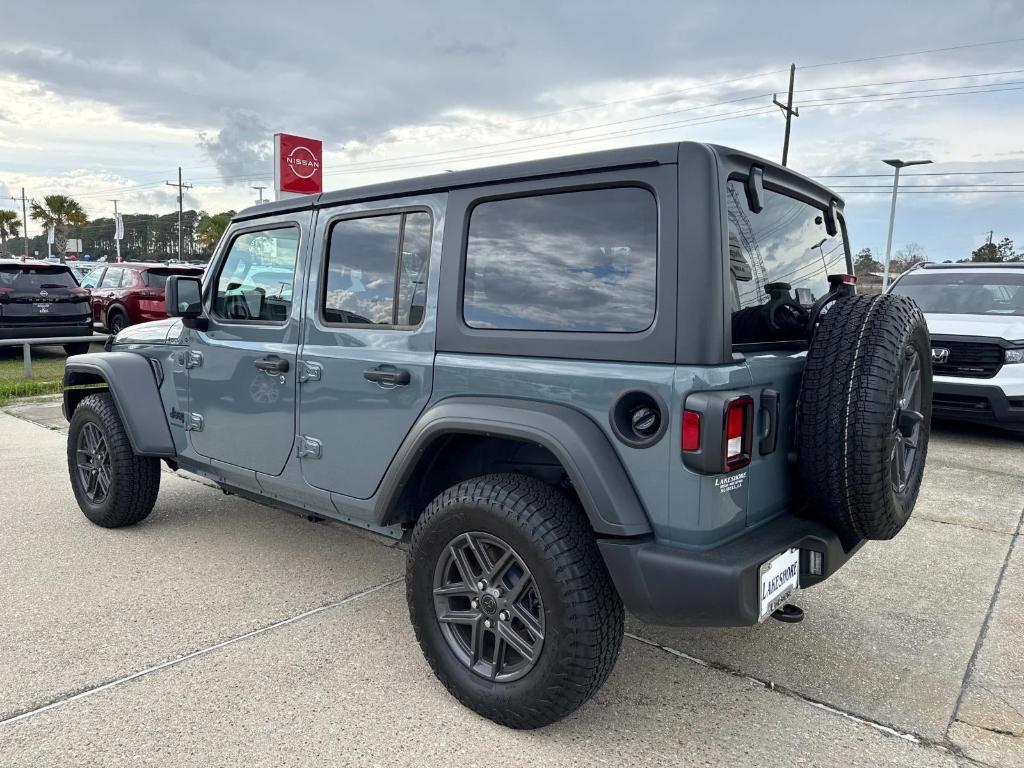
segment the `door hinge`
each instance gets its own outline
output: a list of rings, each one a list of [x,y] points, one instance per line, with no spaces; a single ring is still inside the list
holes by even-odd
[[[321,458],[322,448],[322,442],[318,439],[303,435],[297,435],[297,441],[296,456],[299,458],[310,458],[317,459]]]
[[[299,362],[298,379],[299,383],[304,383],[308,381],[321,381],[323,369],[319,363],[304,361]]]
[[[185,368],[195,368],[201,366],[203,362],[203,353],[197,350],[189,350],[185,360]]]
[[[186,418],[185,429],[187,431],[202,431],[204,422],[202,416],[197,413],[188,413]]]

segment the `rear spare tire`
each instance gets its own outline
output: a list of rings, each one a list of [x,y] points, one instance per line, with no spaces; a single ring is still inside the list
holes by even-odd
[[[922,312],[910,298],[890,294],[881,296],[858,296],[840,300],[825,314],[810,343],[799,396],[797,422],[800,477],[812,511],[846,539],[891,539],[906,525],[919,492],[927,450],[931,416],[932,378],[929,335]]]

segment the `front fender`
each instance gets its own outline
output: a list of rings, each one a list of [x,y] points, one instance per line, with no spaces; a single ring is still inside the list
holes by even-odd
[[[633,536],[651,533],[650,523],[642,504],[618,456],[603,431],[587,416],[564,405],[491,397],[452,397],[444,400],[425,411],[406,438],[384,478],[376,500],[377,522],[385,520],[415,470],[418,462],[433,442],[444,435],[471,434],[506,437],[540,444],[549,450],[559,461],[572,482],[595,532],[612,536]]]
[[[88,389],[74,389],[77,384],[105,384],[113,399],[133,449],[137,455],[169,458],[176,455],[171,433],[163,407],[154,371],[148,358],[134,352],[113,352],[93,353],[73,356],[68,359],[64,372],[64,391],[63,408],[65,417],[70,421],[79,402],[90,393]]]

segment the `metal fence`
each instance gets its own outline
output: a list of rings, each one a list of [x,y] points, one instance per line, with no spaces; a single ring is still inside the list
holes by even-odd
[[[108,339],[107,335],[94,334],[90,336],[51,337],[41,338],[0,340],[0,347],[14,347],[21,346],[23,351],[24,369],[24,377],[29,380],[32,376],[32,346],[61,346],[65,344],[84,343],[103,343]]]

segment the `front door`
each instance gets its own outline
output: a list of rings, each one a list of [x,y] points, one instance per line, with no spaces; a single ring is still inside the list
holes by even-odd
[[[189,434],[193,449],[203,456],[273,476],[282,472],[293,446],[295,431],[296,357],[300,333],[301,305],[294,298],[301,283],[301,250],[307,241],[312,213],[306,211],[262,220],[258,225],[232,227],[204,282],[204,308],[209,328],[190,331],[189,382]]]
[[[307,327],[301,355],[306,381],[300,385],[300,433],[318,443],[319,456],[307,450],[301,461],[303,477],[311,486],[362,499],[372,497],[401,443],[428,402],[432,391],[436,294],[445,196],[434,195],[403,201],[392,201],[370,211],[364,205],[320,212],[317,240],[307,299]]]

